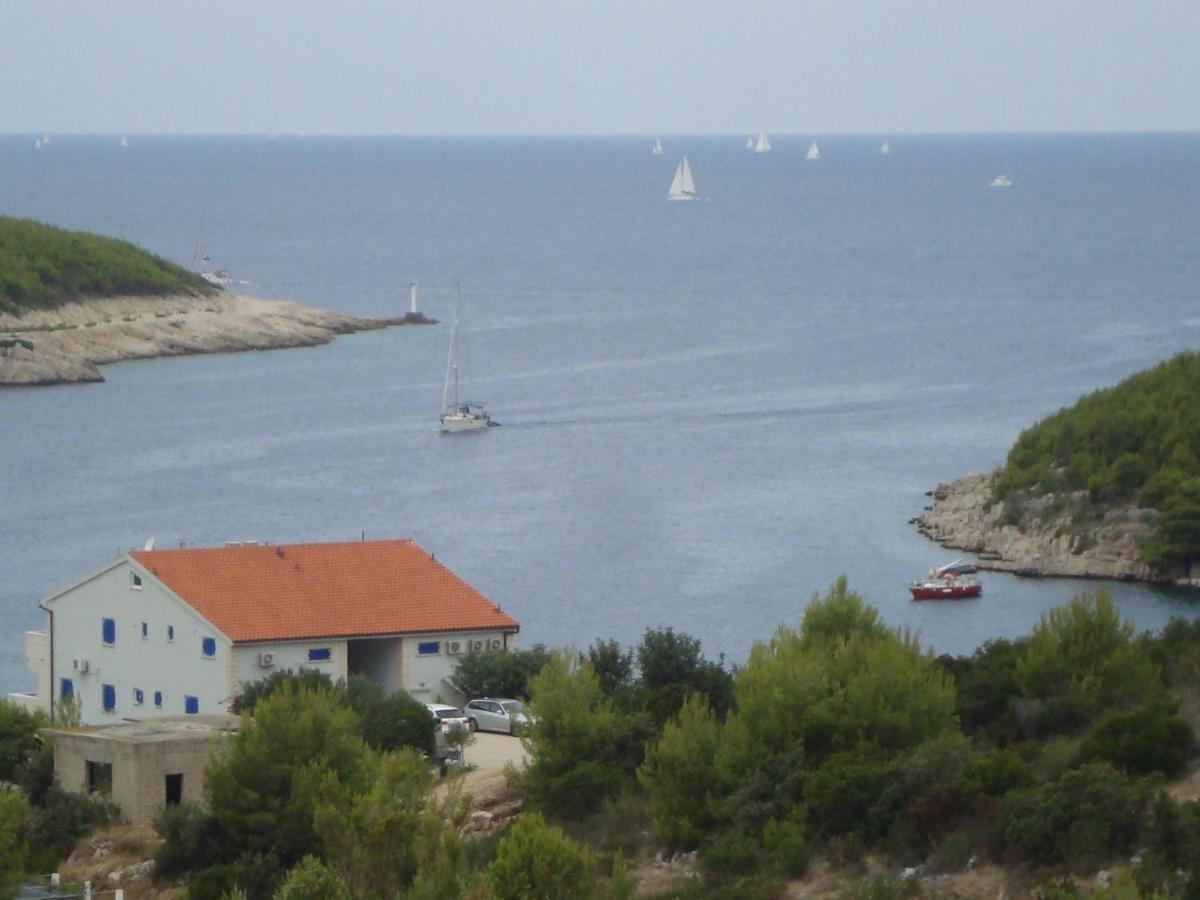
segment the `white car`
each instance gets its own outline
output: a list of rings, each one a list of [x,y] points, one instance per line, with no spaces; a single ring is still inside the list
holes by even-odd
[[[469,701],[464,710],[470,730],[493,731],[512,734],[520,733],[534,721],[520,700],[483,698]]]
[[[443,733],[447,732],[452,726],[457,725],[470,728],[468,720],[461,709],[447,705],[425,703],[427,708],[434,719],[438,721],[440,729]]]

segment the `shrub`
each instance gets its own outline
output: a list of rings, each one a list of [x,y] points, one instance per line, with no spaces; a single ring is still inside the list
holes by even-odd
[[[210,867],[193,875],[188,881],[187,900],[220,900],[240,896],[248,900],[271,900],[276,887],[283,881],[285,870],[276,858],[268,854],[243,854],[230,863]]]
[[[732,678],[723,665],[723,658],[715,662],[706,660],[702,654],[699,639],[667,629],[647,629],[636,652],[640,674],[640,684],[645,708],[658,728],[681,708],[686,697],[692,693],[702,695],[718,719],[723,719],[732,702]]]
[[[469,697],[495,697],[512,698],[527,701],[532,698],[530,683],[550,658],[550,654],[543,644],[537,644],[528,650],[505,650],[473,652],[459,659],[452,681]]]
[[[658,838],[672,848],[692,848],[698,846],[705,834],[715,823],[715,811],[711,796],[716,776],[715,761],[720,739],[720,728],[703,697],[694,694],[686,700],[677,717],[667,723],[660,737],[647,751],[645,762],[638,771],[638,779],[648,794]]]
[[[585,898],[590,894],[595,861],[589,851],[573,842],[557,828],[548,824],[537,813],[526,813],[518,818],[499,842],[495,857],[484,872],[485,878],[496,900],[534,900],[551,897],[566,900]]]
[[[239,693],[232,704],[232,710],[235,714],[246,713],[252,714],[259,701],[282,690],[293,692],[300,690],[334,692],[336,687],[330,676],[315,669],[302,669],[297,672],[286,670],[277,671],[266,677],[253,682],[243,682]]]
[[[998,798],[1013,790],[1029,786],[1033,780],[1031,767],[1014,750],[1002,749],[989,754],[976,757],[965,765],[962,774],[963,792],[970,797],[986,796],[992,798]]]
[[[415,749],[427,755],[433,754],[436,722],[425,705],[402,690],[385,697],[382,687],[368,677],[352,674],[346,685],[345,694],[348,705],[356,712],[362,725],[363,738],[371,748],[386,751],[393,751],[405,748]]]
[[[29,805],[20,792],[0,790],[0,897],[13,897],[22,883],[30,855],[26,834],[27,823],[30,816]]]
[[[1162,701],[1131,710],[1112,713],[1100,721],[1085,740],[1080,752],[1083,758],[1105,760],[1130,773],[1147,774],[1157,771],[1169,776],[1179,775],[1196,751],[1196,739],[1190,725],[1176,715],[1173,707]]]
[[[35,871],[44,872],[56,870],[59,862],[71,852],[77,840],[93,828],[106,823],[115,817],[117,810],[112,804],[100,798],[66,792],[55,783],[46,792],[41,805],[33,808],[29,821],[28,834],[31,856],[30,868]]]
[[[0,781],[15,781],[17,772],[41,745],[38,729],[50,724],[42,713],[31,713],[6,700],[0,700]]]
[[[155,855],[155,879],[171,879],[218,864],[227,854],[219,824],[215,816],[193,804],[163,806],[154,819],[155,829],[163,841]]]
[[[272,900],[352,900],[352,895],[339,874],[314,856],[306,856],[296,866],[291,869],[283,883],[275,893]]]

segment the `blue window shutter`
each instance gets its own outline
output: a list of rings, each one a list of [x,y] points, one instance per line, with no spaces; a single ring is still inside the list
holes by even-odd
[[[103,710],[110,712],[115,711],[116,701],[116,695],[115,686],[110,684],[103,684],[102,688]]]
[[[111,618],[102,618],[102,639],[105,644],[115,644],[115,620]]]
[[[198,698],[193,696],[185,696],[185,713],[190,715],[194,714],[198,714],[199,710]]]
[[[139,705],[143,703],[144,699],[144,695],[143,690],[139,688],[135,688],[133,694],[134,692],[134,702]]]
[[[148,622],[141,622],[141,633],[143,638],[148,637]]]
[[[438,654],[440,651],[440,642],[436,641],[430,642],[422,642],[418,644],[418,655],[425,655]]]
[[[174,626],[170,624],[167,628],[167,633],[168,641],[173,641],[174,637]]]
[[[205,656],[215,656],[216,652],[216,642],[214,638],[210,637],[204,637],[202,640],[202,651]]]
[[[73,697],[73,681],[69,678],[62,678],[60,681],[60,697],[63,699],[67,699]]]
[[[308,650],[308,661],[329,661],[331,658],[331,648],[313,648]]]
[[[163,696],[161,691],[154,691],[154,703],[156,707],[161,707],[163,702]]]

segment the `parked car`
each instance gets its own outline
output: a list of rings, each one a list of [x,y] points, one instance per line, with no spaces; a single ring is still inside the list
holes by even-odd
[[[438,721],[440,730],[444,733],[454,725],[459,725],[465,727],[471,727],[462,709],[448,705],[425,703],[434,719]]]
[[[518,734],[534,722],[521,700],[482,698],[469,701],[464,710],[470,730],[493,731],[512,734]]]

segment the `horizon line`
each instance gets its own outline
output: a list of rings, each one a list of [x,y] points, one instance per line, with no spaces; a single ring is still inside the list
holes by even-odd
[[[761,131],[661,132],[622,131],[618,132],[385,132],[239,131],[58,131],[46,129],[35,131],[16,131],[0,132],[0,138],[39,138],[45,135],[60,137],[221,138],[376,138],[403,139],[492,138],[573,139],[618,138],[641,139],[657,137],[678,138],[738,138]],[[779,131],[766,129],[765,133],[780,137],[976,137],[999,136],[1007,137],[1104,136],[1177,136],[1200,135],[1200,127],[1172,129],[1099,129],[1023,130],[1019,129],[940,131],[831,130]]]

